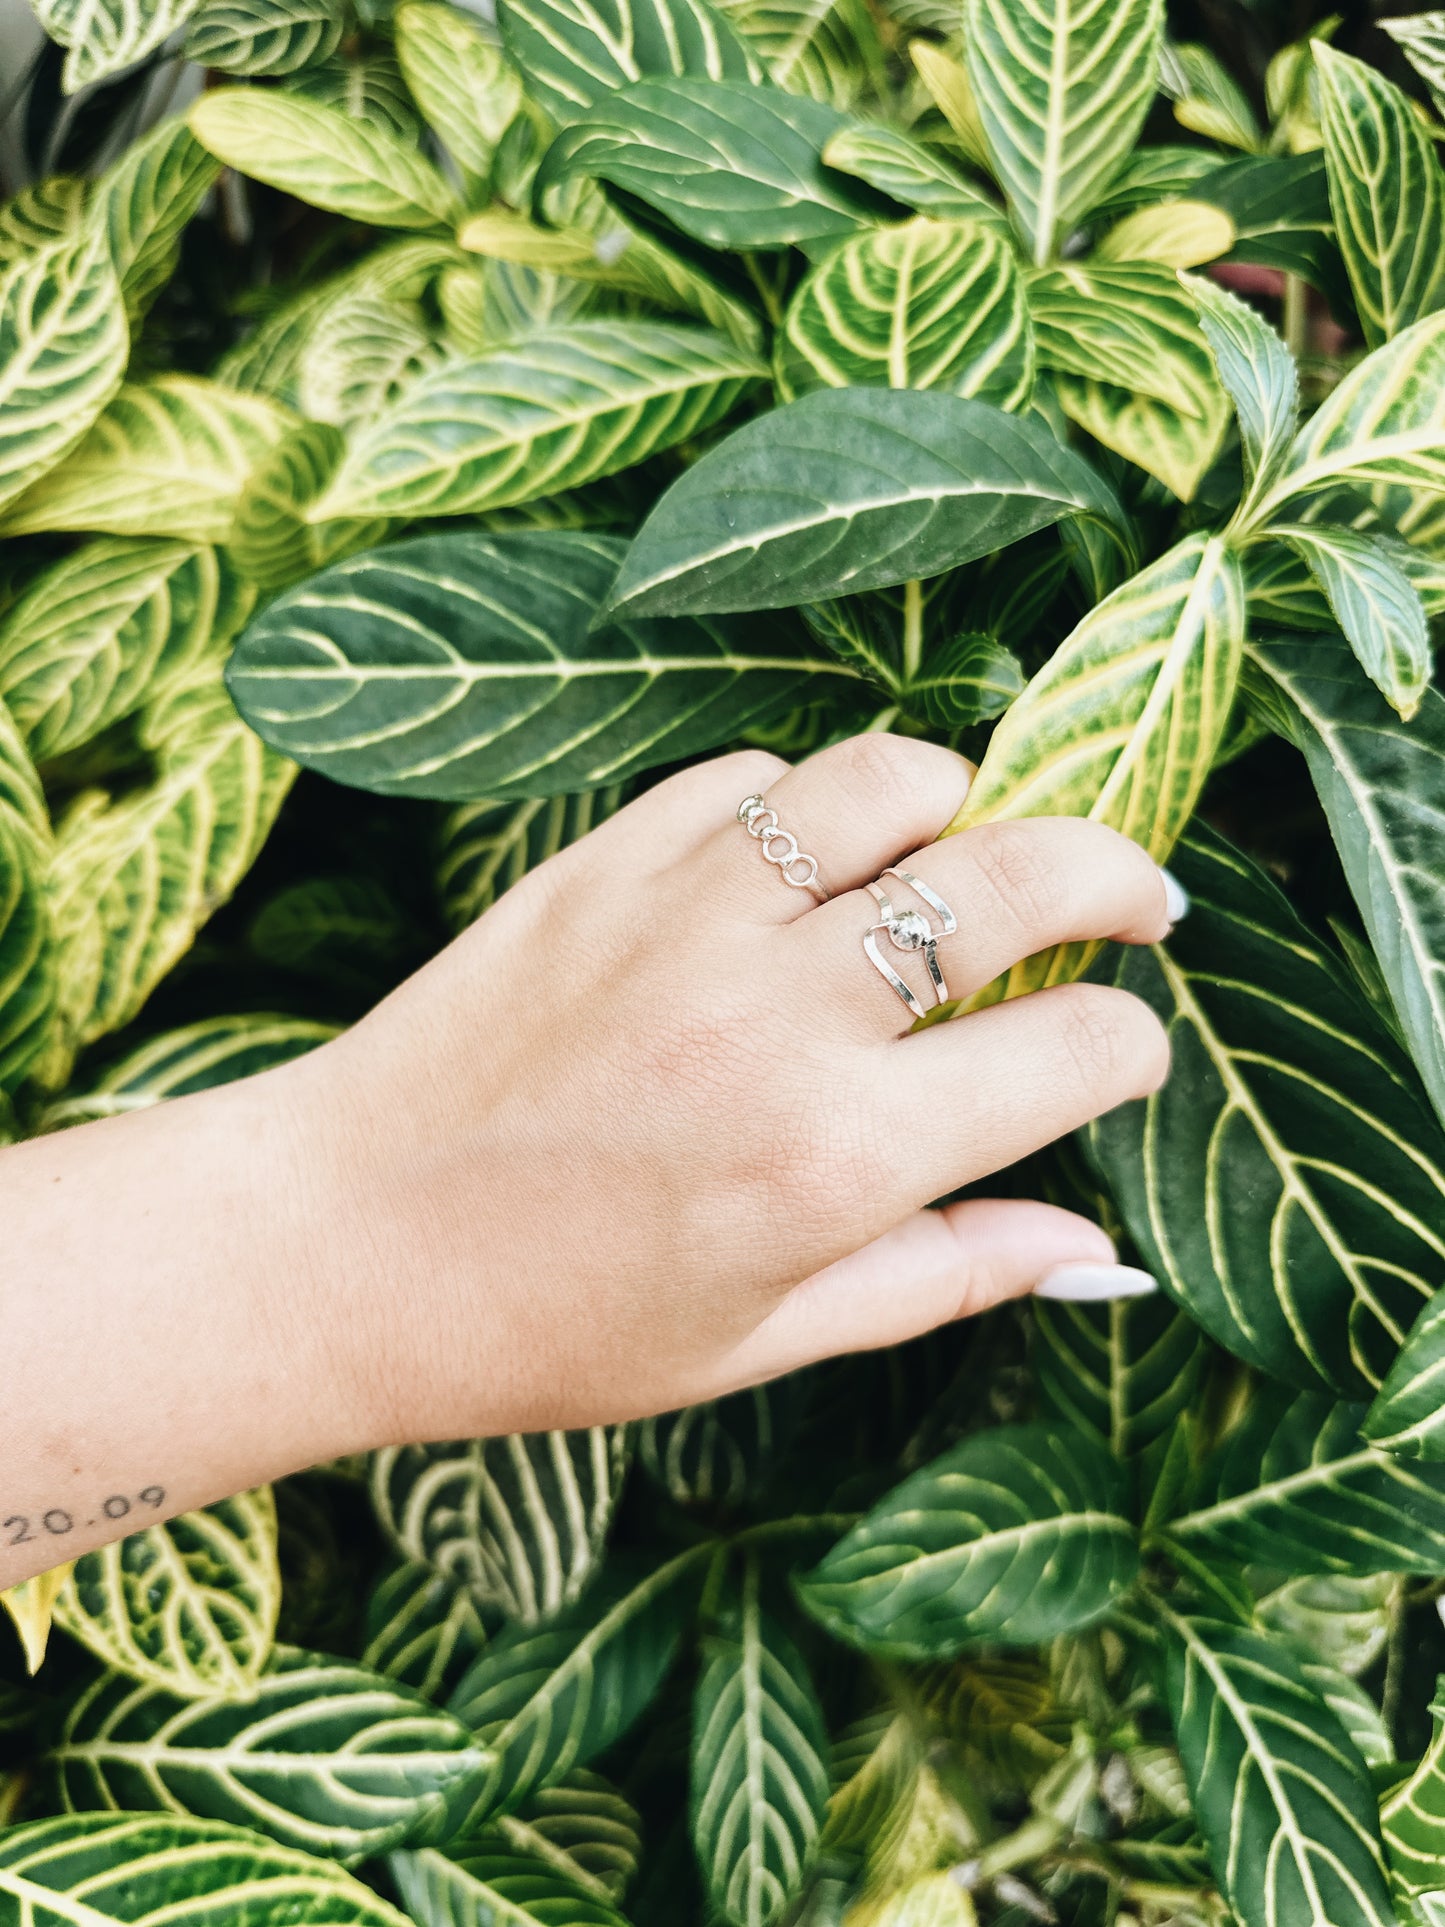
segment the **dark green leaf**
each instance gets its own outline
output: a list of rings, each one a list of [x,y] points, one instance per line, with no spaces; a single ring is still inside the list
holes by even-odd
[[[1092,1434],[1122,1460],[1138,1456],[1165,1436],[1197,1391],[1203,1349],[1196,1325],[1160,1294],[1099,1304],[1069,1303],[1033,1298],[1031,1308],[1037,1337],[1032,1356],[1044,1415]]]
[[[400,1560],[382,1577],[368,1600],[362,1663],[433,1700],[445,1701],[487,1645],[487,1630],[480,1603],[467,1586],[418,1561]]]
[[[497,15],[507,52],[526,79],[528,93],[562,127],[617,90],[645,78],[678,76],[750,84],[759,79],[755,61],[729,21],[706,0],[602,0],[599,6],[578,0],[499,0]]]

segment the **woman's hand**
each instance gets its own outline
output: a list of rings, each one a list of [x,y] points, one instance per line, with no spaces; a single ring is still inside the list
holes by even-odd
[[[961,805],[970,766],[944,748],[871,734],[826,750],[796,770],[758,752],[720,758],[663,783],[510,890],[477,924],[341,1039],[264,1076],[0,1151],[0,1346],[7,1386],[0,1426],[0,1588],[114,1537],[142,1492],[152,1518],[187,1510],[319,1459],[380,1444],[617,1421],[717,1395],[831,1353],[903,1339],[1081,1266],[1093,1283],[1114,1254],[1101,1229],[1052,1206],[1011,1200],[922,1208],[1163,1080],[1168,1047],[1154,1014],[1123,991],[1083,984],[1048,990],[920,1032],[862,947],[883,912],[863,887],[901,861],[958,913],[936,956],[952,997],[967,997],[1021,958],[1065,939],[1158,940],[1170,923],[1165,877],[1140,849],[1107,829],[1075,819],[1004,822],[933,842]],[[832,900],[786,885],[736,818],[740,799],[757,790],[818,864]],[[887,948],[887,958],[923,997],[931,995],[922,956]]]
[[[882,913],[864,887],[895,862],[912,869],[956,911],[960,928],[936,953],[951,997],[968,996],[1021,958],[1066,939],[1159,940],[1170,926],[1165,877],[1144,852],[1109,829],[1073,818],[1004,822],[933,842],[961,806],[971,768],[946,748],[875,733],[829,748],[796,770],[762,751],[729,755],[668,780],[535,872],[351,1032],[290,1071],[320,1157],[317,1255],[334,1297],[323,1315],[344,1331],[372,1442],[576,1426],[656,1412],[729,1391],[827,1354],[897,1341],[1030,1288],[1063,1265],[1111,1266],[1113,1247],[1099,1227],[1043,1203],[974,1201],[922,1210],[1165,1078],[1168,1046],[1154,1013],[1124,991],[1084,983],[1052,989],[911,1035],[909,1013],[863,953],[862,938]],[[786,885],[736,818],[739,801],[754,791],[817,862],[832,901]],[[923,960],[883,940],[887,959],[931,1001]],[[887,880],[899,909],[916,905],[908,886]]]

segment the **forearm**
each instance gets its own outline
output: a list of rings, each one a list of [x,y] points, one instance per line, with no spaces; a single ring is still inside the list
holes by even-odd
[[[331,1286],[316,1243],[325,1214],[304,1158],[295,1084],[286,1071],[0,1150],[0,1371],[0,1589],[154,1520],[196,1507],[361,1443],[338,1323],[325,1300]]]

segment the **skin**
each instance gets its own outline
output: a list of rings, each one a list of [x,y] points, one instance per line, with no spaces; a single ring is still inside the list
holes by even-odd
[[[1155,1015],[1122,990],[1065,985],[910,1035],[906,1011],[860,952],[877,908],[861,887],[896,861],[918,871],[958,912],[960,930],[939,948],[951,994],[966,997],[1023,956],[1066,940],[1159,941],[1170,927],[1163,874],[1137,846],[1100,825],[1068,818],[990,824],[934,844],[965,795],[971,766],[940,746],[873,734],[831,747],[795,770],[762,751],[727,756],[672,777],[537,870],[350,1032],[299,1061],[247,1081],[0,1152],[0,1354],[8,1365],[0,1434],[0,1589],[158,1517],[189,1509],[328,1457],[388,1443],[616,1422],[716,1396],[825,1356],[899,1341],[1031,1289],[1060,1265],[1112,1263],[1111,1242],[1096,1225],[1042,1202],[977,1200],[924,1208],[1164,1081],[1168,1046]],[[832,900],[785,887],[734,817],[740,798],[756,790],[818,860]],[[104,1501],[158,1491],[117,1524]],[[902,974],[924,987],[920,960],[897,955]]]

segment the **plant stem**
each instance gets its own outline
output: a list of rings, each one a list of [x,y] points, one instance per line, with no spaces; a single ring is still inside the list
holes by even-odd
[[[1058,1846],[1066,1830],[1058,1820],[1048,1815],[1036,1815],[1012,1833],[986,1847],[970,1865],[971,1883],[977,1887],[995,1879],[1000,1875],[1051,1852]]]
[[[1292,355],[1298,360],[1308,349],[1308,292],[1306,284],[1300,276],[1286,273],[1284,284],[1284,332],[1286,343]]]
[[[921,580],[910,580],[904,584],[902,659],[902,678],[904,687],[908,688],[915,682],[921,670],[923,650],[923,602]]]
[[[781,324],[783,311],[777,292],[764,278],[754,255],[749,251],[742,256],[743,264],[750,278],[757,289],[770,325],[776,327]]]
[[[880,733],[889,730],[899,715],[899,706],[895,704],[884,707],[868,722],[862,733]]]
[[[1406,1663],[1405,1634],[1407,1615],[1404,1581],[1400,1580],[1392,1591],[1389,1609],[1385,1675],[1381,1695],[1381,1717],[1385,1730],[1393,1742],[1405,1680]]]

